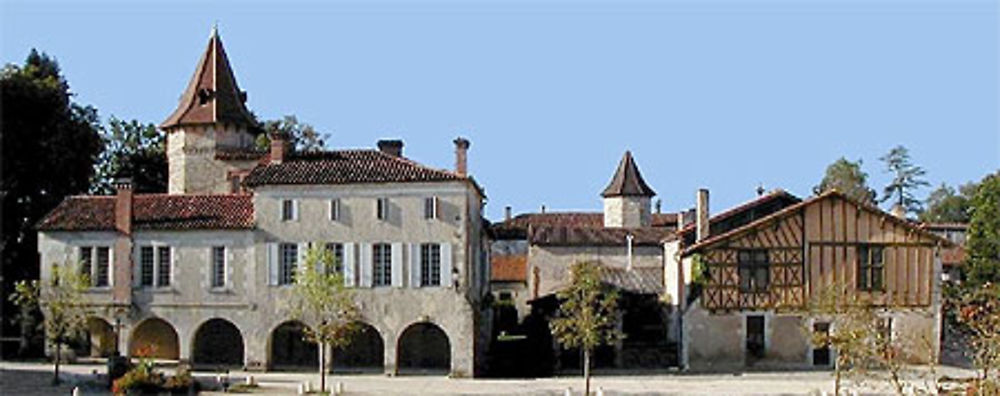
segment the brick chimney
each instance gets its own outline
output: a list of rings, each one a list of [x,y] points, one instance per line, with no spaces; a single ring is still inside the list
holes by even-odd
[[[512,207],[510,206],[506,206],[504,210],[504,221],[507,221],[511,220],[512,216]]]
[[[131,235],[132,226],[133,191],[131,178],[127,177],[116,177],[112,184],[117,191],[115,202],[115,227],[117,231],[125,235]]]
[[[282,132],[274,132],[269,134],[270,144],[270,162],[274,164],[281,164],[284,160],[291,150],[289,136]]]
[[[454,140],[455,148],[455,172],[462,176],[467,176],[468,172],[467,167],[467,152],[470,145],[470,141],[462,137],[459,137]]]
[[[404,144],[402,140],[380,140],[377,142],[377,146],[380,151],[386,154],[397,157],[402,157],[403,150]]]
[[[113,301],[117,304],[127,305],[131,303],[132,271],[132,240],[131,236],[134,198],[131,178],[126,177],[117,177],[113,184],[117,191],[115,199],[115,226],[117,233],[113,250],[113,288],[112,293]]]
[[[696,242],[699,242],[709,237],[710,229],[709,195],[709,190],[703,188],[698,190],[696,201]]]

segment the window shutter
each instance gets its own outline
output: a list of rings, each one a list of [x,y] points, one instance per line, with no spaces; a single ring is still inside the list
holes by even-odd
[[[295,271],[297,272],[301,271],[305,269],[307,252],[312,243],[305,242],[300,242],[297,246],[297,261]]]
[[[343,258],[344,281],[346,287],[354,287],[356,284],[356,269],[357,269],[355,257],[355,243],[344,243],[343,247],[344,251]]]
[[[134,245],[131,253],[132,255],[132,283],[133,287],[141,287],[141,279],[142,277],[140,260],[141,256],[141,246]]]
[[[105,265],[107,266],[107,271],[108,283],[109,287],[115,287],[115,279],[114,262],[115,252],[112,247],[108,247],[108,261]]]
[[[452,247],[450,243],[442,243],[440,246],[440,256],[441,287],[449,288],[452,287]]]
[[[279,279],[278,250],[278,243],[269,243],[267,246],[268,277],[268,285],[274,286],[278,285]]]
[[[292,202],[293,213],[292,220],[297,221],[299,220],[299,208],[300,210],[299,203],[300,203],[298,199],[293,199]]]
[[[393,243],[391,246],[391,281],[393,287],[403,287],[403,244],[401,243]]]
[[[172,287],[176,286],[176,272],[177,264],[176,266],[177,258],[177,249],[172,246],[168,247],[170,256],[170,261],[168,271],[168,282],[168,286]]]
[[[369,243],[362,243],[360,246],[360,258],[358,267],[360,272],[360,287],[373,287],[373,264],[372,245]]]
[[[409,263],[410,285],[411,288],[419,288],[421,285],[420,281],[421,277],[420,268],[420,244],[411,242],[409,252]]]

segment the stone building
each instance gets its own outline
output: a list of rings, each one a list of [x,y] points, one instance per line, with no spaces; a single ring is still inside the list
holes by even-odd
[[[50,277],[54,265],[70,266],[90,275],[93,287],[85,293],[96,314],[90,319],[92,353],[106,354],[117,349],[133,357],[140,354],[186,361],[198,366],[226,366],[269,369],[310,365],[317,361],[317,348],[300,340],[305,323],[292,322],[284,305],[294,272],[309,247],[333,250],[348,287],[353,288],[362,313],[362,330],[348,349],[335,352],[334,370],[374,370],[389,373],[412,369],[445,371],[456,376],[474,376],[482,367],[491,315],[482,302],[488,290],[489,270],[482,215],[484,192],[467,172],[468,140],[455,139],[455,170],[432,169],[403,156],[403,141],[379,141],[378,148],[296,153],[286,136],[272,135],[269,151],[254,148],[259,126],[245,106],[246,94],[240,91],[218,34],[214,32],[178,107],[160,127],[167,136],[169,183],[168,194],[134,194],[126,179],[117,184],[117,196],[69,196],[38,224],[42,279]]]
[[[508,327],[506,331],[526,335],[525,349],[530,351],[531,361],[524,366],[532,368],[534,374],[550,372],[554,369],[571,369],[580,365],[579,351],[564,351],[554,344],[548,334],[548,322],[557,307],[555,293],[569,283],[569,267],[579,261],[594,261],[602,264],[604,280],[622,291],[623,316],[619,323],[628,337],[617,345],[597,351],[595,363],[598,367],[666,367],[674,364],[675,354],[672,350],[668,318],[670,314],[660,302],[664,291],[664,252],[661,240],[672,238],[677,227],[677,214],[655,212],[650,201],[656,194],[644,181],[630,152],[626,152],[606,189],[602,193],[604,212],[547,212],[523,214],[510,218],[492,227],[493,292],[501,299],[510,298],[520,320],[518,327],[499,321]]]

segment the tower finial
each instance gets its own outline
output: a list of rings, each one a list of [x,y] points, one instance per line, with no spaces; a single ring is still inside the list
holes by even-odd
[[[215,21],[213,24],[210,36],[213,37],[217,37],[218,35],[218,20],[215,20]]]

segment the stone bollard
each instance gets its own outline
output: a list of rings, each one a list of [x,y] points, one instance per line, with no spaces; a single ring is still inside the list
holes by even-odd
[[[307,392],[303,383],[299,383],[298,385],[297,394],[299,395],[303,395]]]
[[[80,396],[80,389],[77,385],[77,387],[74,387],[72,391],[72,396]]]
[[[564,396],[572,396],[572,389],[568,387],[565,389]]]
[[[245,384],[248,386],[251,386],[255,385],[255,380],[253,376],[252,375],[248,375],[245,380]]]
[[[344,390],[343,382],[338,381],[335,386],[335,389],[334,393],[335,395],[339,395],[343,394]]]
[[[606,395],[604,393],[603,387],[598,387],[596,392],[596,396],[602,396]]]

